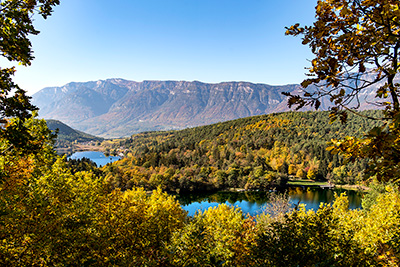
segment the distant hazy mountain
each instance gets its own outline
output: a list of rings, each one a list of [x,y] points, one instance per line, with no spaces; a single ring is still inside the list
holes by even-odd
[[[44,118],[60,120],[77,129],[95,135],[105,137],[118,137],[130,135],[139,132],[153,130],[176,129],[208,124],[245,117],[289,110],[287,106],[287,98],[280,92],[291,92],[295,93],[300,90],[300,85],[273,86],[265,84],[257,84],[246,82],[227,82],[212,84],[199,82],[173,81],[149,81],[137,82],[120,79],[109,79],[94,82],[78,83],[70,83],[61,87],[51,87],[45,88],[33,95],[33,104],[40,108],[39,115]]]

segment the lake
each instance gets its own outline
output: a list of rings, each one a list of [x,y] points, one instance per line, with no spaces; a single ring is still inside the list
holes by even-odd
[[[187,211],[189,216],[193,216],[197,210],[204,211],[210,207],[214,207],[222,203],[241,208],[244,214],[248,214],[254,216],[262,212],[265,205],[269,200],[271,192],[263,192],[246,191],[242,192],[228,192],[206,193],[195,193],[176,195],[183,208]],[[300,187],[294,187],[292,188],[288,188],[287,193],[290,197],[290,202],[294,205],[300,203],[306,204],[306,209],[318,209],[321,202],[326,203],[331,203],[334,199],[335,192],[339,194],[345,192],[349,199],[349,205],[351,209],[361,208],[362,193],[355,191],[340,189],[333,190],[329,189],[313,188],[303,189]],[[118,160],[122,158],[115,156],[106,157],[103,152],[93,151],[85,151],[81,152],[76,152],[69,157],[72,159],[80,159],[84,157],[88,158],[95,162],[99,167]]]
[[[193,216],[197,210],[204,211],[210,207],[214,207],[222,203],[232,206],[238,207],[242,209],[243,213],[254,216],[262,212],[265,205],[269,201],[270,192],[258,192],[247,191],[243,192],[220,192],[209,194],[204,193],[190,194],[183,194],[176,197],[187,212],[189,216]],[[348,195],[350,209],[361,208],[362,194],[361,192],[339,189],[334,190],[317,188],[302,189],[300,186],[295,188],[288,188],[287,193],[290,197],[290,201],[293,205],[301,203],[306,204],[306,209],[310,209],[317,210],[321,202],[326,203],[332,203],[335,192],[339,194],[344,192]]]
[[[106,165],[108,163],[110,163],[121,159],[120,157],[116,156],[105,156],[103,152],[95,151],[84,151],[80,152],[76,152],[72,154],[72,155],[67,158],[72,159],[77,159],[88,158],[97,164],[98,168],[99,167]]]

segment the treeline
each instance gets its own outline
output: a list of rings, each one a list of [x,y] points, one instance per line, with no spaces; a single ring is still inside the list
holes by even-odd
[[[329,123],[328,112],[288,112],[283,113],[258,116],[177,131],[141,133],[119,142],[114,149],[124,149],[127,155],[124,159],[103,168],[107,181],[115,188],[129,189],[139,185],[149,190],[161,186],[163,190],[174,191],[215,190],[227,188],[262,189],[284,186],[289,177],[306,178],[316,180],[327,180],[336,184],[354,184],[359,182],[367,165],[367,161],[358,161],[344,165],[342,159],[326,150],[328,142],[334,138],[338,139],[349,135],[354,136],[361,135],[378,123],[359,116],[350,116],[348,123],[344,125],[339,122]],[[363,115],[372,116],[380,111],[365,111]]]
[[[66,164],[67,168],[71,171],[72,175],[78,172],[86,171],[94,174],[97,176],[102,176],[103,174],[102,170],[98,168],[97,164],[88,158],[84,157],[81,159],[68,159],[66,160]]]

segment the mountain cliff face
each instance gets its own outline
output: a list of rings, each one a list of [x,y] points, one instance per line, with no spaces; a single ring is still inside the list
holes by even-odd
[[[256,84],[245,82],[226,82],[215,84],[181,81],[149,81],[137,82],[120,79],[109,79],[102,81],[79,83],[70,83],[62,87],[53,87],[45,88],[33,95],[32,103],[40,108],[39,115],[44,118],[60,120],[77,129],[91,134],[108,138],[125,136],[144,131],[153,130],[176,129],[208,124],[245,117],[289,110],[287,106],[287,99],[280,92],[291,92],[295,93],[301,89],[299,85],[272,86],[265,84]]]

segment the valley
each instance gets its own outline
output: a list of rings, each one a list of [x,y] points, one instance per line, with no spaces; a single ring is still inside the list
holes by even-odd
[[[110,186],[125,190],[140,186],[150,191],[159,187],[170,192],[212,191],[239,188],[249,190],[264,190],[285,187],[289,179],[308,179],[327,182],[334,184],[362,185],[367,165],[365,161],[346,162],[340,157],[327,151],[328,142],[334,139],[340,139],[348,135],[361,136],[370,128],[379,124],[358,116],[350,116],[348,124],[329,123],[328,112],[288,112],[250,117],[214,124],[180,130],[138,133],[126,138],[104,140],[97,143],[100,150],[110,155],[124,155],[123,159],[101,169]],[[363,116],[377,116],[380,111],[363,111]]]

